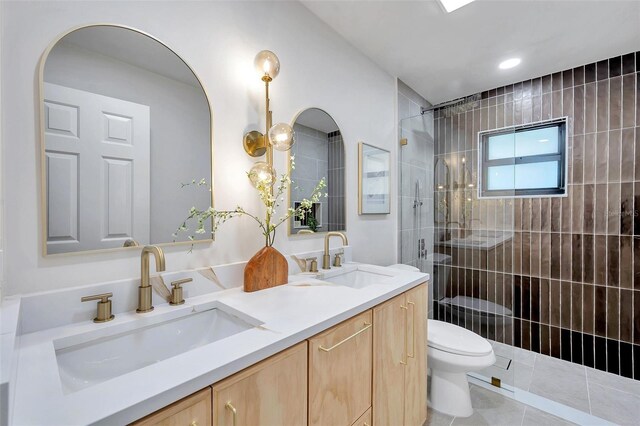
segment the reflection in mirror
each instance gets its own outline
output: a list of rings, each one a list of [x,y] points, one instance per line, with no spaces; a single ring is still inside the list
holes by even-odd
[[[54,43],[45,54],[41,68],[41,90],[42,158],[45,254],[53,254],[174,242],[175,225],[184,221],[184,212],[194,206],[204,209],[212,205],[211,115],[208,99],[198,79],[184,61],[166,46],[153,38],[133,29],[111,25],[86,26],[69,32]],[[210,241],[210,233],[197,235]],[[203,178],[206,184],[197,186]]]
[[[304,111],[298,115],[293,125],[296,141],[289,153],[295,157],[295,169],[291,171],[292,186],[289,192],[290,207],[297,208],[301,200],[309,197],[320,179],[325,178],[327,185],[327,197],[312,206],[311,213],[303,219],[297,218],[292,218],[289,227],[289,234],[307,234],[311,232],[345,231],[346,225],[344,144],[340,130],[331,116],[321,109],[311,108]]]

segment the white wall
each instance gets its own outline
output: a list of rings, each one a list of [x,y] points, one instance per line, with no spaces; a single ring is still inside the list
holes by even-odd
[[[210,197],[206,188],[181,188],[181,184],[204,178],[210,182],[210,135],[209,131],[210,113],[206,103],[206,98],[200,88],[158,74],[70,44],[58,44],[48,55],[44,81],[149,106],[151,145],[150,162],[151,166],[150,181],[151,196],[150,209],[150,242],[154,244],[172,242],[172,234],[187,215],[192,205],[205,210],[210,204]],[[186,241],[187,234],[182,234],[180,240]]]
[[[39,167],[37,163],[39,148],[37,121],[36,69],[42,52],[54,37],[73,26],[98,22],[114,22],[135,27],[154,35],[170,46],[190,64],[202,80],[210,96],[214,113],[214,171],[216,208],[233,208],[239,203],[247,209],[258,210],[259,202],[245,175],[253,160],[244,153],[241,141],[245,130],[263,127],[263,84],[254,74],[253,57],[262,49],[274,50],[281,60],[281,73],[272,85],[271,95],[275,121],[289,122],[298,111],[310,107],[319,107],[330,113],[340,125],[345,141],[347,168],[347,229],[355,260],[384,264],[396,263],[396,208],[391,215],[358,217],[356,204],[357,194],[357,142],[362,141],[391,150],[394,164],[397,141],[395,104],[396,88],[394,80],[299,4],[295,2],[57,2],[1,2],[4,19],[2,44],[3,120],[12,126],[3,128],[5,165],[6,235],[5,255],[7,294],[24,293],[129,277],[139,276],[139,253],[135,251],[101,254],[70,255],[44,258],[41,254]],[[261,247],[263,239],[249,220],[242,219],[224,224],[212,245],[197,247],[191,255],[184,247],[167,248],[167,268],[172,270],[247,260]],[[318,237],[288,237],[283,225],[276,240],[276,247],[287,254],[322,247]],[[285,156],[276,152],[276,168],[285,171]],[[396,171],[392,169],[392,185],[396,188]]]
[[[3,133],[4,126],[3,125],[4,117],[2,113],[3,111],[1,99],[2,99],[2,87],[3,83],[1,66],[0,69],[0,303],[4,295],[5,280],[4,265],[4,240],[5,236],[4,229],[4,170],[4,156]],[[3,9],[0,5],[0,40],[4,39],[4,14]],[[1,42],[0,44],[0,57],[1,59],[4,49]]]
[[[3,125],[4,118],[2,114],[3,110],[2,106],[2,102],[0,102],[0,303],[4,296],[5,279],[4,264],[4,240],[5,236],[4,229],[4,159],[3,130],[4,126]],[[4,28],[4,15],[2,7],[0,7],[0,40],[3,40]],[[0,101],[2,96],[2,71],[0,66]],[[2,56],[3,48],[0,42],[0,59]]]

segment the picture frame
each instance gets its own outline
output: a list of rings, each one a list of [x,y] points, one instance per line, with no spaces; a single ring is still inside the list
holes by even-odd
[[[390,214],[390,151],[359,141],[358,148],[358,186],[359,194],[358,211],[359,215]]]

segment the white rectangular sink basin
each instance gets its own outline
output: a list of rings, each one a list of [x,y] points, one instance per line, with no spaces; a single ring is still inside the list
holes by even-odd
[[[329,270],[318,275],[319,280],[325,281],[358,289],[364,288],[376,284],[389,284],[393,283],[393,278],[403,272],[401,271],[373,265],[360,265],[347,265]]]
[[[71,393],[128,373],[186,352],[210,343],[218,341],[252,328],[258,324],[251,324],[217,307],[211,309],[104,337],[97,338],[60,348],[68,338],[54,342],[59,372],[64,393]]]

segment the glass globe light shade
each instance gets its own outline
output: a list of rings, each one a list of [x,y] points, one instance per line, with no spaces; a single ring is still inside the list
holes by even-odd
[[[293,128],[287,123],[278,123],[271,127],[268,133],[268,137],[269,141],[276,150],[282,151],[286,151],[290,149],[293,145],[295,141]]]
[[[257,54],[255,58],[254,63],[256,70],[261,77],[268,77],[271,79],[273,79],[279,74],[280,64],[278,57],[272,52],[268,50],[263,50]]]
[[[268,186],[272,186],[275,181],[275,170],[266,162],[259,161],[255,163],[250,170],[248,176],[253,185],[257,187],[262,183]]]

